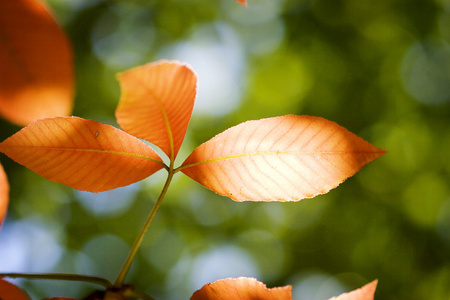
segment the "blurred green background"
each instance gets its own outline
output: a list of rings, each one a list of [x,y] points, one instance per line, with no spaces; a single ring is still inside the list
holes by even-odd
[[[294,300],[323,300],[353,289],[377,278],[379,283],[375,299],[450,299],[450,1],[446,0],[248,0],[248,8],[242,7],[232,0],[50,0],[50,5],[68,34],[74,48],[77,85],[74,115],[115,125],[114,112],[120,93],[115,74],[134,66],[163,58],[189,63],[199,75],[197,104],[179,158],[181,163],[195,147],[225,129],[246,120],[289,114],[304,114],[321,116],[338,123],[389,153],[366,167],[328,194],[294,203],[238,203],[213,193],[181,174],[177,175],[126,280],[160,300],[189,299],[194,291],[209,282],[228,277],[253,276],[271,286],[292,285]],[[99,194],[80,192],[46,180],[1,155],[11,186],[11,202],[6,222],[0,232],[0,272],[62,272],[101,276],[114,280],[126,257],[129,247],[160,192],[166,174],[162,172],[131,186]],[[57,295],[82,297],[97,287],[91,285],[56,281],[16,281],[36,298]],[[1,119],[1,140],[20,129]]]

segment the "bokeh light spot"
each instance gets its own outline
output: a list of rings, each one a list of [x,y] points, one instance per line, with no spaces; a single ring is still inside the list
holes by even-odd
[[[312,272],[307,272],[297,275],[297,279],[293,285],[293,299],[300,300],[322,300],[327,299],[345,292],[345,288],[339,281],[328,275],[324,273],[316,271],[310,271]]]
[[[52,269],[58,262],[62,254],[62,249],[56,239],[56,232],[47,224],[38,220],[34,220],[30,218],[12,223],[5,223],[2,227],[0,238],[0,260],[1,272],[9,271],[14,272],[38,272],[42,273]]]
[[[107,234],[102,234],[94,237],[87,242],[83,247],[82,252],[90,258],[93,263],[92,268],[94,276],[100,276],[113,280],[114,278],[119,272],[129,251],[129,246],[121,239],[115,235]]]
[[[245,62],[242,48],[234,30],[230,27],[221,23],[205,24],[197,28],[188,40],[180,42],[163,50],[159,55],[160,58],[175,59],[184,62],[188,62],[194,69],[198,77],[198,84],[197,97],[194,110],[194,114],[206,114],[214,116],[220,116],[231,112],[237,108],[240,102],[244,82],[245,66]]]
[[[192,266],[190,280],[192,285],[195,289],[199,289],[205,284],[209,282],[213,282],[217,280],[230,277],[235,278],[241,276],[259,278],[259,269],[252,256],[245,251],[238,247],[230,245],[223,245],[199,254],[195,259]]]
[[[147,10],[131,5],[127,6],[125,5],[118,7],[111,5],[97,21],[91,35],[91,40],[94,52],[101,61],[112,68],[119,69],[130,68],[146,62],[147,57],[152,48],[156,34],[152,24],[152,17]]]
[[[425,104],[435,105],[445,103],[450,101],[450,48],[438,42],[424,42],[413,44],[405,56],[402,67],[402,76],[405,89],[417,100]]]
[[[77,197],[82,206],[96,216],[109,217],[115,216],[122,213],[128,209],[131,205],[137,192],[139,191],[140,185],[139,183],[135,183],[130,185],[112,190],[99,193],[94,193],[83,191],[75,191]]]
[[[427,172],[429,173],[423,173],[417,176],[416,177],[405,190],[404,195],[404,201],[405,211],[408,215],[410,219],[420,226],[429,227],[434,227],[436,223],[439,212],[445,200],[450,197],[448,186],[447,188],[448,183],[436,173]]]

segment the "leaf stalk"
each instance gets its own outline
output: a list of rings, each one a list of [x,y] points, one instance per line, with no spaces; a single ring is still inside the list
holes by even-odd
[[[141,229],[133,244],[126,260],[115,281],[113,285],[114,287],[118,288],[122,287],[126,276],[130,268],[134,258],[142,242],[144,237],[154,218],[164,198],[172,180],[174,173],[173,159],[171,160],[170,165],[168,169],[168,176],[165,183],[163,188],[159,196],[157,201],[153,207],[145,223]]]
[[[111,282],[104,278],[93,276],[79,275],[75,274],[55,273],[32,274],[20,273],[0,273],[0,277],[16,278],[33,279],[59,280],[72,281],[77,281],[86,282],[103,286],[109,288],[113,286]]]

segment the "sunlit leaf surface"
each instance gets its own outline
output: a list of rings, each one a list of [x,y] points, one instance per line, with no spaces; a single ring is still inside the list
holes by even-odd
[[[193,109],[196,93],[196,86],[197,78],[193,71],[187,66],[174,61],[160,61],[131,69],[118,75],[122,91],[121,98],[116,111],[117,121],[123,130],[139,138],[147,140],[160,148],[171,158],[175,158],[184,138]]]
[[[376,280],[375,280],[365,285],[359,289],[352,291],[348,293],[341,294],[340,296],[331,298],[330,300],[373,300],[378,281]]]
[[[316,196],[327,192],[354,174],[369,162],[384,154],[385,151],[372,145],[335,123],[319,117],[287,115],[287,116],[245,122],[229,129],[196,148],[183,164],[181,171],[208,188],[220,194],[238,201],[248,200],[259,201],[293,201]]]
[[[67,115],[71,113],[73,104],[74,80],[71,49],[67,37],[44,6],[41,1],[31,0],[16,0],[12,1],[2,0],[0,6],[0,114],[11,122],[21,125],[25,125],[39,118]]]
[[[9,184],[5,173],[3,168],[1,164],[0,165],[0,226],[6,214],[9,200]]]
[[[163,166],[159,157],[153,149],[134,137],[112,126],[75,117],[56,117],[37,121],[27,126],[0,144],[0,150],[19,163],[50,180],[62,183],[76,189],[97,192],[108,190],[127,185],[145,178],[162,168]]]
[[[13,284],[7,281],[0,278],[0,299],[3,300],[30,300],[30,299],[23,291]]]
[[[190,300],[256,300],[254,299],[263,300],[271,300],[275,299],[282,300],[292,300],[292,287],[288,286],[272,288],[267,288],[266,285],[253,278],[240,277],[235,279],[231,278],[216,281],[205,285],[199,290],[195,292]]]

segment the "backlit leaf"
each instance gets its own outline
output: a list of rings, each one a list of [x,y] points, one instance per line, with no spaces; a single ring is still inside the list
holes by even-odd
[[[374,299],[374,295],[378,281],[376,280],[375,280],[358,289],[348,293],[341,294],[340,296],[336,297],[330,298],[330,300],[372,300]]]
[[[0,278],[0,299],[3,300],[30,300],[30,299],[23,291],[13,284],[7,281]]]
[[[123,130],[135,136],[146,140],[154,144],[164,151],[171,159],[175,158],[184,138],[193,109],[196,93],[196,86],[197,78],[193,71],[187,66],[174,61],[167,61],[163,60],[134,68],[118,75],[122,91],[121,98],[116,111],[117,122]]]
[[[5,216],[6,216],[9,199],[9,184],[7,178],[7,177],[1,164],[0,165],[0,226],[2,222]]]
[[[263,300],[271,300],[275,299],[280,300],[292,300],[292,287],[288,286],[272,288],[267,288],[266,285],[253,278],[240,277],[235,279],[231,278],[216,281],[205,285],[199,290],[195,292],[190,300],[256,300],[254,299]]]
[[[257,201],[294,201],[326,193],[357,172],[365,165],[386,152],[372,145],[335,123],[319,117],[287,115],[287,116],[245,122],[229,129],[196,148],[180,168],[182,172],[211,190],[238,201],[250,200]]]
[[[68,115],[72,112],[74,88],[74,80],[71,49],[68,40],[63,32],[41,1],[31,0],[1,0],[0,6],[0,114],[10,121],[19,125],[25,125],[37,119],[56,116]]]
[[[39,120],[29,125],[4,141],[0,145],[0,151],[4,153],[17,162],[50,180],[62,183],[76,189],[97,192],[108,190],[133,183],[149,176],[163,167],[161,160],[154,150],[138,139],[112,126],[76,117],[58,117]]]

